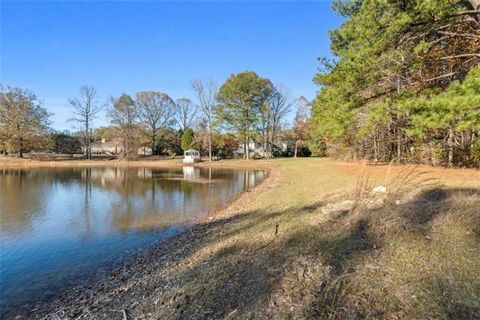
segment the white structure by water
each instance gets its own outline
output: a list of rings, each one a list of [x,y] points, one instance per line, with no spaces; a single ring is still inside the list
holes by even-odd
[[[199,151],[193,149],[189,149],[184,152],[184,156],[183,163],[192,163],[197,162],[201,160],[200,153]]]

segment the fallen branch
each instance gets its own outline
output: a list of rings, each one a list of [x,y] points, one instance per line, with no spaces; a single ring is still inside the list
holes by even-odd
[[[448,60],[461,58],[468,57],[479,57],[480,59],[480,53],[467,53],[469,54],[465,54],[453,55],[444,57],[436,59],[434,60]]]

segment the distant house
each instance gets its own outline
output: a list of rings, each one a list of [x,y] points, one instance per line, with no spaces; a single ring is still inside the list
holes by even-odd
[[[107,141],[103,137],[102,140],[91,144],[91,150],[92,154],[100,154],[117,155],[122,154],[124,150],[123,144],[121,138],[114,138],[111,140]],[[152,151],[150,147],[142,147],[138,149],[138,155],[151,155]]]
[[[259,153],[262,157],[265,152],[264,152],[262,144],[258,142],[251,138],[248,144],[249,154],[251,157],[255,155],[255,153]],[[233,152],[236,157],[240,157],[244,155],[244,145],[240,144],[238,148],[239,149],[234,150]]]
[[[250,139],[250,141],[248,144],[249,156],[252,157],[258,155],[262,157],[267,157],[269,150],[264,150],[263,143],[259,142],[254,139]],[[289,151],[293,152],[295,145],[294,141],[284,140],[279,140],[275,142],[277,143],[272,144],[271,148],[270,148],[273,154],[276,152],[289,152]],[[243,149],[243,145],[241,145],[233,152],[235,156],[239,157],[243,157],[244,150]],[[270,143],[267,144],[270,145]]]
[[[265,150],[263,144],[264,143],[259,142],[254,139],[251,138],[249,143],[248,146],[249,152],[249,156],[252,157],[256,155],[258,155],[262,157],[266,157],[268,154],[269,150]],[[274,144],[269,148],[272,152],[275,151],[287,151],[287,150],[289,146],[286,142],[281,141],[279,144],[280,145]],[[243,145],[240,145],[239,148],[234,151],[234,154],[239,157],[244,155],[244,150]],[[266,144],[270,145],[270,142]]]

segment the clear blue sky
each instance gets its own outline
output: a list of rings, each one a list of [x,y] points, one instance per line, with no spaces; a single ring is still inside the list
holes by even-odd
[[[312,80],[318,66],[317,57],[330,55],[327,32],[341,24],[341,18],[332,13],[330,1],[234,2],[176,2],[142,1],[132,2],[112,1],[108,2],[88,1],[81,2],[59,1],[18,2],[1,0],[1,40],[0,81],[4,84],[31,89],[42,99],[45,107],[54,114],[52,118],[55,130],[72,129],[68,120],[71,109],[66,98],[76,96],[80,86],[86,84],[95,86],[103,101],[125,92],[132,95],[141,90],[157,90],[167,93],[173,98],[192,97],[189,82],[196,78],[213,78],[220,86],[229,74],[252,70],[287,88],[293,97],[303,95],[310,99],[314,97],[317,89]],[[96,126],[108,123],[101,117],[94,122]]]

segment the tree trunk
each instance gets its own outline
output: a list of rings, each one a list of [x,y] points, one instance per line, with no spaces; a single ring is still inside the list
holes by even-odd
[[[268,158],[268,152],[267,147],[268,149],[267,142],[267,134],[269,133],[266,133],[263,138],[263,151],[264,155],[262,155],[266,158]]]
[[[294,157],[295,158],[297,158],[298,144],[298,142],[295,142]]]
[[[453,166],[453,153],[454,141],[453,130],[450,128],[448,132],[448,139],[447,143],[448,151],[448,166]]]
[[[400,128],[397,127],[397,161],[399,164],[401,160],[402,142],[402,133],[400,129]]]
[[[208,135],[208,147],[209,161],[212,162],[212,141],[210,128],[207,130],[209,130]]]
[[[246,136],[245,149],[246,159],[248,160],[250,159],[249,154],[249,135],[248,124],[245,129],[246,129]]]
[[[272,158],[273,154],[273,138],[272,140],[273,134],[273,130],[271,127],[268,131],[268,148],[269,158]]]
[[[19,139],[19,157],[22,158],[23,158],[23,139],[21,136]]]
[[[127,134],[124,139],[124,159],[128,159],[129,147],[128,134]]]
[[[88,114],[85,119],[85,129],[84,140],[85,138],[84,145],[85,149],[84,154],[85,159],[90,159],[90,150],[89,131],[89,119]]]
[[[272,127],[271,136],[271,149],[273,155],[273,147],[276,135],[276,126],[275,123]]]
[[[208,132],[208,150],[209,162],[212,162],[212,143],[211,126],[211,121],[209,116],[207,119],[208,120],[207,124],[208,124],[207,128]]]
[[[156,154],[155,147],[156,134],[154,130],[152,134],[151,149],[151,155],[155,155]]]

